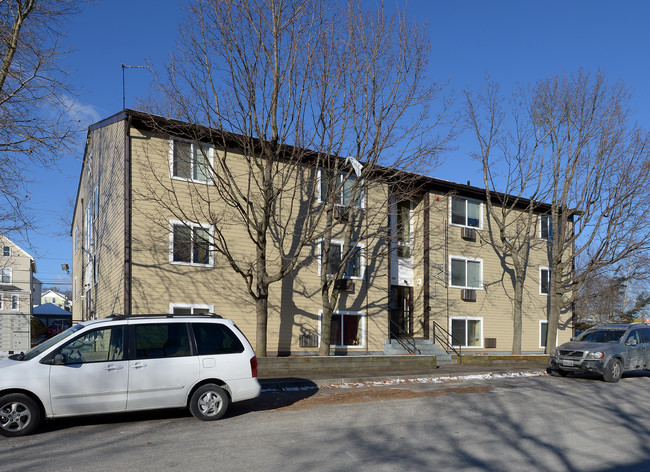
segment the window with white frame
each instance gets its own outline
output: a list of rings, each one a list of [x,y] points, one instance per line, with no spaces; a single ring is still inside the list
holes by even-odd
[[[205,304],[197,304],[175,303],[170,303],[170,314],[191,315],[208,314],[214,311],[214,306]]]
[[[354,311],[335,311],[332,315],[330,342],[332,347],[340,347],[365,348],[365,316],[364,312]],[[319,311],[319,317],[322,321],[322,311]]]
[[[201,182],[209,182],[211,178],[211,172],[213,160],[213,147],[203,143],[199,144],[192,142],[175,139],[170,139],[170,168],[172,177],[185,180]]]
[[[453,346],[468,347],[482,347],[482,318],[464,317],[452,317],[450,320],[450,329],[451,337],[450,341]]]
[[[12,283],[12,268],[4,268],[0,269],[0,282],[3,283]]]
[[[6,257],[10,257],[11,255],[11,247],[9,246],[3,246],[2,255]]]
[[[540,336],[539,338],[540,342],[539,347],[544,349],[547,343],[548,327],[548,321],[542,320],[540,320],[539,325],[540,329],[539,330]]]
[[[0,293],[0,310],[4,310],[4,297],[2,293]]]
[[[350,254],[344,269],[343,278],[352,279],[363,279],[364,275],[365,256],[364,245],[360,243],[350,243]],[[335,275],[338,271],[342,263],[343,258],[347,255],[343,251],[345,242],[333,239],[330,243],[329,257],[326,265],[327,275]],[[324,241],[321,240],[319,246],[319,277],[323,268],[323,247]]]
[[[17,295],[11,295],[11,310],[15,310],[13,311],[19,310],[19,296]]]
[[[482,260],[466,258],[458,256],[451,256],[450,261],[451,270],[450,271],[450,284],[452,287],[469,289],[482,289]]]
[[[73,301],[77,302],[77,276],[74,277],[73,290]]]
[[[397,218],[397,255],[401,258],[410,258],[412,255],[412,201],[402,201],[396,204]]]
[[[365,208],[365,192],[363,186],[363,180],[359,181],[353,171],[349,172],[340,172],[337,177],[333,172],[328,172],[324,169],[320,168],[318,174],[319,203],[323,203],[327,199],[328,195],[334,198],[335,205],[348,206],[352,206],[356,208]],[[332,193],[327,192],[330,184]]]
[[[467,199],[462,197],[452,196],[451,199],[451,224],[454,225],[475,228],[482,228],[482,203],[477,201]]]
[[[205,225],[172,221],[170,225],[170,263],[206,266],[212,266],[212,259],[210,247],[212,238],[211,229],[210,225]]]
[[[77,253],[78,249],[78,228],[75,226],[73,238],[73,243],[74,253]]]
[[[540,215],[540,237],[543,239],[551,240],[553,235],[552,228],[552,219],[550,215]]]
[[[540,295],[549,295],[550,291],[550,269],[542,266],[539,270],[540,290]]]

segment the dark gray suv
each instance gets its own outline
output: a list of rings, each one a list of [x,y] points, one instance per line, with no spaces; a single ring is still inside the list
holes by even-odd
[[[578,372],[595,373],[603,376],[604,380],[608,382],[619,382],[623,372],[642,369],[650,369],[650,325],[639,323],[632,324],[620,324],[600,326],[588,329],[570,341],[555,348],[551,351],[549,368],[551,372],[563,376],[570,372]]]

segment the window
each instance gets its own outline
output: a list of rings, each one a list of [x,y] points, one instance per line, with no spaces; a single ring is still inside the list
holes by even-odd
[[[172,303],[170,306],[170,313],[174,314],[187,315],[191,315],[208,314],[213,312],[213,305],[186,304],[176,303]]]
[[[212,265],[212,260],[210,248],[211,240],[211,231],[210,227],[197,224],[176,222],[172,222],[170,236],[170,263],[176,263],[207,266]]]
[[[64,345],[59,352],[66,357],[66,364],[70,364],[115,361],[123,360],[124,349],[123,348],[124,334],[123,326],[99,329],[90,332]]]
[[[453,196],[451,199],[451,224],[461,226],[476,228],[482,228],[482,204],[479,202]]]
[[[481,338],[482,340],[482,319],[478,318],[453,318],[450,320],[451,328],[451,343],[454,346],[469,347],[482,347]]]
[[[335,311],[332,315],[330,343],[332,347],[344,347],[363,348],[365,344],[365,317],[363,312],[347,311]]]
[[[212,323],[192,323],[192,327],[196,341],[199,355],[231,354],[244,352],[244,347],[241,342],[233,332],[226,326],[222,324]]]
[[[0,293],[0,310],[3,310],[4,308],[4,302],[3,295],[4,294]]]
[[[550,269],[543,267],[539,269],[540,277],[540,295],[549,295],[550,291]]]
[[[540,237],[543,239],[552,240],[552,220],[550,215],[540,215]]]
[[[539,330],[540,336],[540,346],[539,344],[540,349],[544,349],[546,347],[548,332],[548,321],[544,320],[540,320],[539,324],[540,326]],[[557,339],[558,339],[556,334],[556,346],[557,344]]]
[[[11,247],[9,246],[3,246],[3,248],[2,255],[6,257],[12,256],[11,255]]]
[[[77,302],[77,276],[74,277],[73,290],[73,301]]]
[[[159,358],[189,356],[190,354],[189,338],[186,323],[159,323],[157,324],[138,324],[133,326],[135,338],[136,356],[137,359],[152,359]]]
[[[12,283],[12,269],[10,268],[4,268],[0,270],[0,282],[3,283]]]
[[[350,248],[351,253],[344,271],[343,278],[356,279],[362,279],[364,275],[364,266],[365,262],[364,253],[364,246],[360,243],[351,243]],[[346,254],[343,254],[343,241],[333,240],[330,243],[330,249],[329,258],[327,266],[327,274],[332,275],[336,274]],[[319,277],[322,269],[323,241],[321,241],[319,248],[320,255],[319,260]]]
[[[357,183],[356,173],[352,172],[341,172],[336,178],[333,172],[329,172],[329,179],[327,172],[323,169],[319,169],[318,173],[319,187],[319,203],[324,202],[329,195],[334,197],[334,204],[345,206],[352,206],[356,208],[365,208],[365,193],[363,187],[363,181]],[[328,184],[333,186],[332,195],[328,191]]]
[[[176,178],[201,182],[209,182],[211,175],[211,165],[213,161],[213,148],[205,144],[197,144],[190,142],[172,139],[170,142],[170,165],[173,177]]]
[[[78,229],[76,226],[74,230],[73,241],[74,253],[77,253],[78,249]]]
[[[411,226],[412,218],[412,203],[409,201],[402,201],[397,204],[397,255],[401,258],[410,258],[412,254],[412,230]]]
[[[19,310],[19,296],[17,295],[11,295],[11,310]]]
[[[475,289],[482,289],[482,260],[462,258],[453,256],[451,258],[451,268],[450,275],[452,287]]]

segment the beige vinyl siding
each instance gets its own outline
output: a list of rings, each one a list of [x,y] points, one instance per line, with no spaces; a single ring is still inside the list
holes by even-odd
[[[122,313],[124,309],[124,234],[124,205],[125,125],[123,120],[94,130],[89,133],[73,225],[73,231],[77,228],[79,250],[73,252],[73,270],[77,296],[73,303],[73,321],[87,320],[91,313],[86,312],[87,292],[84,279],[85,263],[84,255],[86,240],[84,221],[86,208],[91,198],[99,197],[97,216],[93,224],[94,251],[97,258],[97,276],[92,279],[90,293],[91,309],[99,319],[115,313]]]

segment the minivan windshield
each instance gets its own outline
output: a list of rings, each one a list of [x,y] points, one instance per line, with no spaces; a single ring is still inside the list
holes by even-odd
[[[589,330],[580,334],[575,340],[579,342],[586,342],[609,343],[618,343],[626,331],[624,330]]]
[[[81,324],[78,324],[62,332],[38,345],[26,353],[12,356],[10,358],[17,360],[22,360],[24,361],[32,359],[38,356],[63,339],[68,337],[78,331],[85,326]]]

